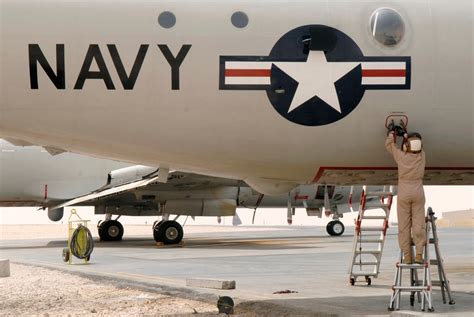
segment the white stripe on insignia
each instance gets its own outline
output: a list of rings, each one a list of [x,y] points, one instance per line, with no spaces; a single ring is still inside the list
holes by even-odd
[[[362,85],[402,85],[406,84],[406,80],[405,77],[362,77]]]
[[[225,84],[228,85],[270,85],[270,77],[225,77]]]
[[[386,69],[400,69],[398,70],[406,69],[406,62],[362,62],[362,69],[367,69],[365,70],[372,69],[381,69],[379,70]]]
[[[254,62],[250,61],[240,62],[233,62],[227,61],[229,62],[225,62],[225,69],[271,69],[271,67],[273,63],[271,62]]]

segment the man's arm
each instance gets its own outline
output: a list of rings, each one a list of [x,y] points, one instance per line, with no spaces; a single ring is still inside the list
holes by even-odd
[[[394,132],[390,132],[387,137],[385,142],[385,146],[387,150],[393,157],[396,162],[398,162],[401,152],[396,146],[395,143],[395,139],[396,137]]]

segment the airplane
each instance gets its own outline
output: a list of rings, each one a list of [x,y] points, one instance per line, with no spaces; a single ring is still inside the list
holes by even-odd
[[[64,1],[0,0],[1,18],[0,136],[17,145],[38,145],[53,153],[71,152],[160,168],[160,182],[167,182],[175,171],[242,181],[263,195],[284,195],[301,185],[315,184],[336,186],[397,184],[396,166],[383,147],[386,130],[390,123],[422,134],[427,160],[425,185],[474,185],[474,159],[472,125],[473,14],[471,0],[462,0],[447,4],[442,1],[320,1],[308,0],[285,3],[273,0],[240,2],[190,1],[181,0],[170,2],[128,1],[119,5],[103,0],[90,2]]]
[[[257,193],[242,181],[205,176],[175,171],[169,173],[167,183],[157,182],[157,168],[133,165],[69,153],[53,156],[41,147],[32,146],[26,147],[14,146],[0,139],[0,207],[30,206],[48,210],[48,218],[53,221],[62,220],[65,206],[92,205],[96,214],[104,214],[105,219],[98,224],[99,237],[104,241],[117,241],[122,239],[124,229],[118,218],[123,215],[132,216],[154,216],[161,217],[161,221],[156,221],[152,229],[155,241],[167,244],[176,244],[182,240],[184,232],[181,224],[169,215],[197,217],[201,216],[216,217],[236,215],[236,208],[252,208],[255,213],[258,208],[288,208],[288,223],[291,224],[296,207],[305,208],[308,215],[320,217],[324,214],[333,218],[326,227],[328,234],[335,236],[343,235],[345,227],[338,219],[345,213],[352,211],[352,204],[356,209],[360,200],[361,188],[344,186],[306,185],[299,186],[288,195],[268,196]],[[112,219],[112,215],[118,215],[117,219]],[[373,190],[383,190],[374,186]]]

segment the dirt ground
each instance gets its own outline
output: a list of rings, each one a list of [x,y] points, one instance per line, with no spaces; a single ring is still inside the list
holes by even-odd
[[[120,315],[124,316],[155,315],[219,315],[216,305],[193,300],[133,289],[126,287],[121,288],[108,283],[96,283],[90,279],[48,269],[17,264],[11,264],[11,276],[7,278],[0,278],[0,316],[34,315],[43,316],[66,315],[92,315],[99,316]]]

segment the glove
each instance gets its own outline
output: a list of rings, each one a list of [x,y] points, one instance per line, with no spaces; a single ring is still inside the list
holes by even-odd
[[[405,133],[406,135],[406,131],[403,127],[397,126],[396,125],[394,132],[395,130],[396,135],[399,136],[404,136]]]

